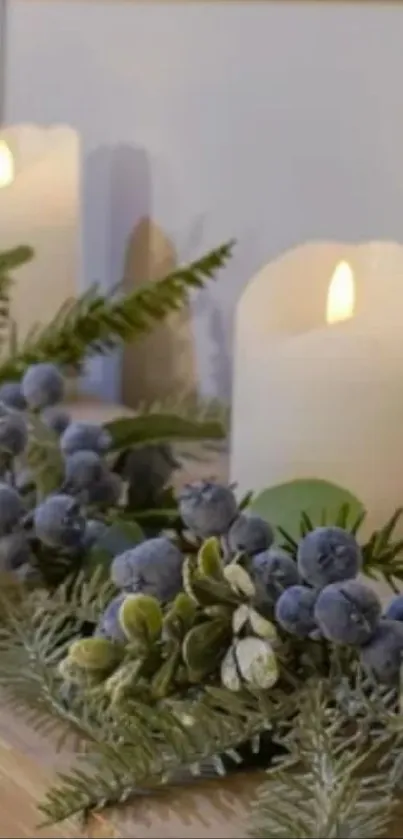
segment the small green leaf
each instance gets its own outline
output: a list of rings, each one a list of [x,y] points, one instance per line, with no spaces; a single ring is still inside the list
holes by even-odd
[[[197,595],[195,591],[195,582],[197,578],[197,559],[193,556],[189,556],[184,558],[182,569],[183,587],[185,592],[192,601],[197,605],[199,603]]]
[[[256,689],[260,689],[264,690],[273,686],[279,678],[279,670],[277,660],[271,644],[267,641],[260,638],[246,637],[235,642],[234,647],[235,657],[238,671],[248,685]]]
[[[151,680],[151,694],[156,699],[162,699],[168,695],[172,686],[180,659],[180,650],[173,652],[160,667]]]
[[[220,543],[216,537],[211,537],[204,542],[199,551],[197,561],[199,571],[203,576],[216,578],[217,579],[222,579],[222,565]]]
[[[323,519],[323,512],[326,511],[326,519],[328,524],[335,523],[340,513],[340,509],[348,505],[351,521],[356,519],[364,513],[364,506],[357,498],[348,491],[336,485],[326,481],[317,479],[301,479],[266,489],[254,498],[249,508],[250,512],[260,516],[280,531],[285,531],[291,539],[299,539],[301,532],[301,516],[304,512],[303,526],[307,527],[309,522],[315,527],[320,525]]]
[[[159,443],[181,441],[216,440],[225,439],[226,430],[222,422],[214,419],[200,420],[193,420],[170,413],[148,413],[131,418],[118,419],[105,425],[112,438],[112,451],[117,451],[130,447],[141,446],[147,443]]]
[[[112,705],[118,705],[129,696],[134,696],[140,680],[140,673],[143,666],[143,662],[140,658],[125,663],[114,672],[104,684],[105,693],[110,696]]]
[[[249,612],[249,619],[251,628],[255,634],[272,642],[278,641],[278,634],[274,624],[263,617],[254,609],[250,607]]]
[[[88,670],[80,666],[68,656],[60,662],[57,669],[59,675],[65,683],[79,686],[83,689],[89,689],[103,683],[105,676],[105,672],[101,670]]]
[[[224,576],[227,581],[235,592],[245,595],[247,597],[253,597],[255,593],[255,587],[253,582],[246,570],[236,563],[229,563],[224,569]]]
[[[69,650],[68,658],[72,663],[85,670],[92,671],[107,671],[118,665],[122,659],[124,653],[123,648],[116,643],[103,638],[83,638],[72,643]]]
[[[232,692],[238,692],[242,689],[242,684],[238,668],[233,647],[230,647],[227,652],[221,664],[221,682],[226,689]]]
[[[230,604],[237,605],[240,601],[240,597],[225,580],[221,582],[213,579],[202,578],[193,580],[193,591],[199,604],[205,607],[223,604]]]
[[[215,619],[197,626],[191,629],[184,640],[182,647],[182,652],[183,658],[190,672],[200,674],[211,672],[215,668],[217,661],[222,655],[230,640],[231,636],[231,626],[221,619]]]
[[[250,611],[248,604],[243,603],[235,610],[232,616],[232,627],[234,635],[238,635],[248,621],[249,621]]]
[[[237,605],[239,602],[239,597],[225,580],[226,579],[219,580],[202,576],[199,571],[197,565],[197,557],[190,556],[185,558],[182,568],[183,582],[184,589],[188,596],[197,604],[205,607],[223,604],[232,604]]]
[[[190,629],[194,622],[197,609],[195,602],[189,595],[184,592],[180,592],[175,599],[169,608],[164,618],[163,625],[164,632],[171,638],[182,639],[185,633]]]
[[[126,637],[130,640],[143,642],[147,644],[152,644],[159,639],[161,634],[163,621],[161,608],[159,602],[153,597],[142,594],[129,594],[124,600],[119,611],[119,620]]]
[[[213,605],[204,607],[204,613],[209,617],[216,618],[220,618],[224,621],[232,623],[234,609],[233,605],[216,604],[218,605]]]

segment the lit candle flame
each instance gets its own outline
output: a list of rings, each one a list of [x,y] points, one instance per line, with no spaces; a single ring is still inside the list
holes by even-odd
[[[328,324],[332,324],[350,319],[353,315],[355,302],[355,287],[353,271],[347,262],[340,262],[337,266],[330,282],[327,299],[326,320]]]
[[[8,145],[5,141],[0,141],[0,188],[8,186],[14,181],[15,173],[15,168],[13,155]]]

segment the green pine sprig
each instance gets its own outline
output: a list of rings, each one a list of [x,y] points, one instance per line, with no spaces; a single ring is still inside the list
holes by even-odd
[[[368,743],[365,726],[348,725],[349,721],[345,714],[336,704],[326,682],[316,677],[307,687],[300,712],[281,740],[288,755],[267,771],[267,779],[260,789],[252,808],[252,826],[249,835],[255,839],[315,839],[315,837],[361,839],[386,835],[396,804],[393,786],[390,779],[379,764],[378,745],[376,741]]]
[[[97,722],[92,729],[87,720],[86,727],[91,735],[91,744],[84,760],[80,760],[73,769],[60,775],[38,808],[43,820],[41,827],[78,816],[82,817],[106,806],[122,804],[139,795],[149,794],[163,787],[186,783],[201,776],[223,774],[224,770],[220,755],[227,754],[233,758],[235,749],[243,739],[256,736],[265,728],[265,723],[260,713],[246,704],[225,714],[217,710],[207,695],[179,703],[173,709],[166,702],[155,708],[139,702],[133,703],[129,714],[120,714],[118,719],[108,716],[108,712],[102,711],[104,726]],[[98,707],[94,701],[94,721]]]
[[[9,337],[11,343],[13,339],[14,324],[10,324],[10,296],[14,280],[11,272],[33,259],[34,253],[31,247],[25,246],[19,246],[9,250],[0,252],[0,346],[4,344],[8,331],[12,331]]]
[[[153,444],[221,440],[225,438],[227,431],[226,418],[223,410],[212,412],[202,407],[197,411],[188,412],[186,405],[183,409],[179,403],[176,408],[170,409],[169,405],[152,405],[136,412],[136,416],[120,418],[104,425],[112,437],[111,451],[116,452],[135,447]]]
[[[374,532],[362,547],[363,557],[363,571],[370,579],[383,578],[390,586],[393,591],[399,593],[399,585],[403,580],[403,539],[395,537],[396,526],[400,523],[403,513],[403,508],[395,511],[384,527]]]
[[[25,246],[19,246],[9,250],[0,252],[0,276],[3,277],[8,274],[9,271],[12,271],[33,259],[34,253],[33,248],[23,245]]]
[[[59,365],[79,370],[85,358],[89,355],[105,354],[121,343],[134,340],[147,332],[158,322],[183,305],[192,289],[202,288],[231,257],[234,244],[232,240],[185,267],[179,268],[155,283],[147,283],[132,292],[106,295],[101,293],[97,287],[93,287],[77,299],[66,301],[50,324],[34,328],[13,356],[6,359],[0,365],[0,381],[19,378],[30,364],[51,359]]]

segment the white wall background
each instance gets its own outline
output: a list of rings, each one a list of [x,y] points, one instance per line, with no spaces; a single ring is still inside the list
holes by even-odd
[[[202,390],[210,394],[229,394],[231,364],[231,335],[234,307],[248,278],[271,258],[290,246],[314,238],[358,239],[403,238],[403,5],[324,2],[270,2],[178,3],[18,0],[10,1],[7,48],[6,111],[7,121],[68,122],[81,131],[84,153],[85,282],[99,280],[105,287],[120,278],[123,244],[136,219],[147,213],[171,235],[184,261],[234,235],[239,242],[233,262],[212,287],[195,301],[195,333]],[[116,365],[111,362],[99,366],[99,386],[107,396],[117,395]]]

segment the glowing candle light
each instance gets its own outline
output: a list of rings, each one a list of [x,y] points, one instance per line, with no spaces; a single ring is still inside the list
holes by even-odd
[[[334,272],[329,287],[327,301],[326,318],[327,324],[333,324],[350,319],[354,315],[355,293],[355,285],[353,273],[349,263],[343,261],[339,263]]]
[[[5,141],[0,141],[0,188],[6,187],[13,183],[15,176],[15,167],[14,158],[10,148]]]

